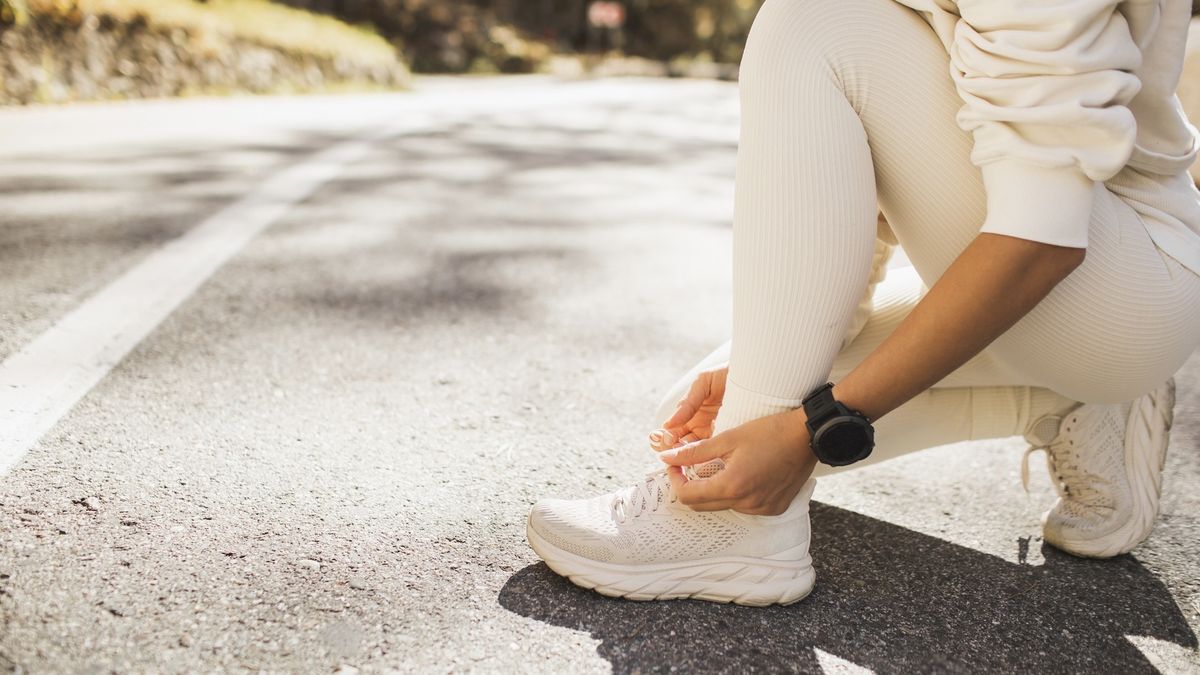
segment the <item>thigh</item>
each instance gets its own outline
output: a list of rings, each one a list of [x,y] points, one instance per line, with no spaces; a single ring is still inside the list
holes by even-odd
[[[999,357],[1040,384],[1081,402],[1107,403],[1130,400],[1161,384],[1181,367],[1200,342],[1200,276],[1184,268],[1154,245],[1139,214],[1119,197],[1103,188],[1097,199],[1089,231],[1089,245],[1085,261],[1028,314],[994,342],[991,348]]]
[[[986,216],[986,195],[979,169],[970,162],[974,139],[957,125],[956,116],[963,104],[949,75],[950,59],[936,34],[919,13],[892,0],[815,0],[813,11],[832,15],[824,21],[849,23],[860,28],[847,36],[845,31],[839,33],[840,45],[827,48],[829,62],[865,130],[873,164],[878,204],[897,239],[926,285],[930,287],[976,235]]]

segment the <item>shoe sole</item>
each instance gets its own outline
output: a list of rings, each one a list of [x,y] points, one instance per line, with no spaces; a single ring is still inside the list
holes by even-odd
[[[709,558],[688,562],[640,565],[611,564],[588,559],[557,547],[538,534],[527,520],[527,539],[530,546],[552,570],[579,586],[593,590],[607,596],[640,601],[678,599],[697,599],[750,606],[789,605],[801,600],[811,592],[816,578],[810,557],[792,561],[733,556]]]
[[[1149,536],[1157,517],[1161,492],[1161,482],[1172,425],[1175,399],[1175,383],[1173,378],[1146,396],[1140,397],[1131,408],[1125,427],[1124,448],[1124,459],[1133,502],[1131,517],[1118,529],[1105,535],[1091,539],[1065,537],[1050,542],[1072,554],[1083,557],[1106,558],[1129,552]],[[1135,437],[1144,426],[1149,426],[1150,442],[1142,445]],[[1146,415],[1153,421],[1150,425],[1135,423],[1140,415]]]

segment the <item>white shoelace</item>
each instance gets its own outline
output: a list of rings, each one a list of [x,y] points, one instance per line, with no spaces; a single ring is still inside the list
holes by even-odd
[[[1089,506],[1103,506],[1104,499],[1103,494],[1091,485],[1094,480],[1104,480],[1080,466],[1075,446],[1066,439],[1056,442],[1032,443],[1023,455],[1021,465],[1021,480],[1025,491],[1029,492],[1029,457],[1037,451],[1045,451],[1048,469],[1054,480],[1054,485],[1061,497]]]
[[[673,503],[677,500],[665,468],[647,474],[633,486],[621,492],[614,500],[612,506],[612,516],[619,522],[624,523],[628,517],[636,518],[646,511],[656,511],[663,502]]]
[[[636,518],[648,510],[652,512],[656,511],[662,503],[673,503],[678,500],[667,474],[666,467],[649,472],[633,486],[620,492],[614,500],[611,508],[612,517],[623,524],[628,517]],[[683,471],[689,480],[701,479],[711,477],[724,468],[724,460],[715,459],[698,465],[684,467]]]

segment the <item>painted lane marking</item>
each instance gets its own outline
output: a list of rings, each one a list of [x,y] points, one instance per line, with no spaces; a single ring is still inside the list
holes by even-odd
[[[365,155],[374,143],[397,131],[393,128],[354,138],[318,152],[305,161],[274,174],[255,189],[149,255],[0,364],[0,475],[5,473],[90,390],[146,336],[208,278],[258,234],[325,183],[337,176],[346,165]]]
[[[531,110],[545,113],[548,106],[591,106],[636,101],[643,104],[680,99],[672,89],[637,81],[571,83],[500,98],[483,97],[476,86],[429,92],[392,112],[391,120],[402,115],[405,119],[376,127],[374,131],[315,153],[302,163],[278,172],[255,189],[149,255],[0,364],[0,476],[8,471],[140,342],[227,261],[255,237],[352,162],[366,154],[374,144],[399,134],[440,129],[464,116]]]

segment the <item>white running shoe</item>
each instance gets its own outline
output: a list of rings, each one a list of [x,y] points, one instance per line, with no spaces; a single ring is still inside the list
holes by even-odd
[[[1116,404],[1078,404],[1061,415],[1046,415],[1035,421],[1024,437],[1031,445],[1022,462],[1022,480],[1028,490],[1028,457],[1033,451],[1044,449],[1059,498],[1042,518],[1045,541],[1077,556],[1104,558],[1129,552],[1149,535],[1158,512],[1162,474],[1173,417],[1175,384],[1173,379],[1131,402]]]
[[[795,603],[809,594],[816,578],[809,553],[810,528],[807,508],[816,482],[811,478],[784,513],[777,516],[754,516],[730,510],[699,512],[678,502],[665,469],[650,472],[632,487],[592,498],[574,500],[542,499],[533,506],[528,519],[527,536],[530,545],[550,568],[576,584],[607,595],[638,600],[693,598],[758,606]]]

